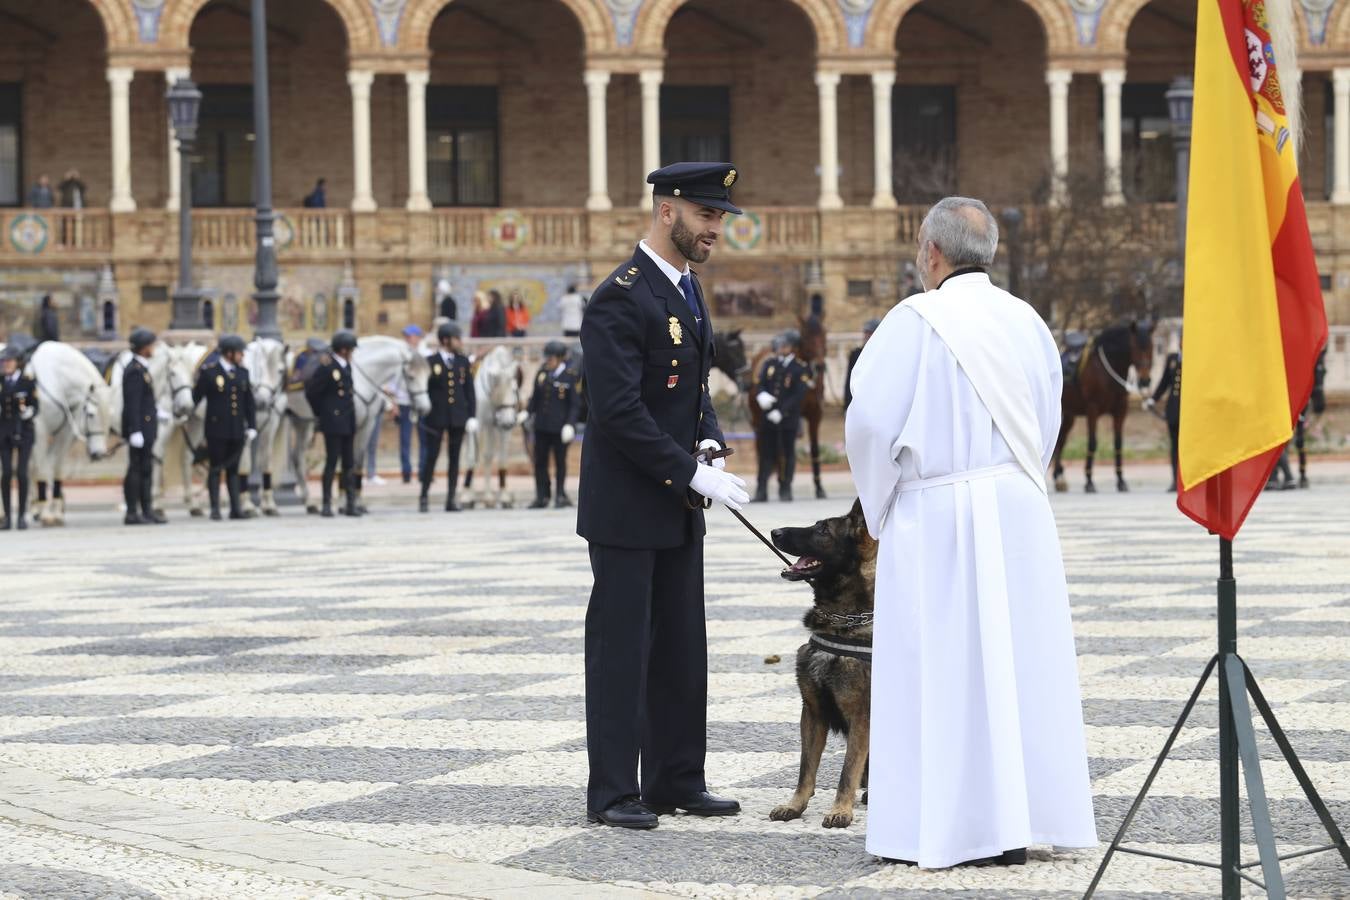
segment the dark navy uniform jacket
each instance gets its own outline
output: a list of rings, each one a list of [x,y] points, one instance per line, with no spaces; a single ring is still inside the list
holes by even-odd
[[[594,292],[580,331],[589,415],[583,446],[577,533],[593,544],[636,549],[669,549],[704,535],[703,511],[690,509],[685,494],[696,468],[692,453],[702,439],[724,440],[706,385],[713,358],[712,328],[698,281],[694,278],[702,322],[697,323],[682,293],[640,247],[630,260],[614,271]]]
[[[142,435],[146,449],[155,444],[158,422],[154,388],[150,373],[137,356],[133,356],[123,372],[122,390],[123,404],[121,433],[124,439],[139,431]]]
[[[427,388],[431,407],[430,411],[422,420],[427,426],[438,429],[463,429],[470,418],[476,417],[476,399],[474,383],[468,358],[462,354],[452,354],[449,366],[439,351],[426,357],[430,371]]]
[[[305,395],[318,421],[318,430],[325,434],[341,436],[355,434],[356,426],[354,399],[353,376],[350,362],[344,367],[331,354],[324,354],[320,360],[320,364],[306,382]]]
[[[201,368],[193,392],[194,402],[206,401],[205,436],[208,440],[243,440],[247,429],[256,428],[255,405],[247,369],[237,365],[228,373],[223,364],[218,360]]]
[[[1155,403],[1166,397],[1164,412],[1168,422],[1179,422],[1181,381],[1181,357],[1179,353],[1170,353],[1166,359],[1164,369],[1153,395],[1153,399]]]
[[[0,444],[15,445],[31,445],[34,440],[34,425],[33,418],[23,419],[23,412],[27,409],[37,410],[39,405],[37,387],[34,379],[21,373],[15,379],[0,375]]]
[[[544,433],[560,433],[565,425],[576,426],[580,407],[579,373],[569,367],[555,377],[552,370],[541,367],[535,378],[533,390],[528,405],[528,412],[534,415],[534,431]]]
[[[811,370],[795,356],[790,361],[771,357],[762,368],[754,391],[755,397],[761,392],[768,392],[777,399],[777,404],[761,414],[761,426],[766,428],[796,431],[800,421],[802,404],[810,383]],[[768,412],[776,409],[782,413],[782,421],[776,426],[767,419]]]

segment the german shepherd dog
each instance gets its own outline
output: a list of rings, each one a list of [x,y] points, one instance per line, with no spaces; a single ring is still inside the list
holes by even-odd
[[[821,520],[811,527],[777,529],[772,532],[773,543],[784,552],[801,558],[780,574],[787,580],[808,582],[814,590],[814,604],[802,621],[813,637],[797,651],[796,676],[802,699],[800,726],[802,746],[798,785],[790,800],[771,811],[771,820],[788,821],[801,817],[815,790],[818,769],[829,731],[844,733],[848,745],[835,801],[821,823],[825,828],[843,828],[851,825],[858,789],[865,788],[870,734],[871,649],[877,543],[868,533],[860,502],[855,502],[848,515]]]

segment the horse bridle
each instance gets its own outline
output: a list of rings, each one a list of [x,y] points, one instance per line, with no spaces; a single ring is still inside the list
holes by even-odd
[[[175,384],[177,377],[177,373],[171,364],[167,372],[169,381],[170,395],[170,399],[171,403],[176,403],[178,395],[184,391],[188,392],[189,398],[191,398],[192,390],[192,385],[190,381],[180,384]]]
[[[1110,377],[1127,393],[1131,393],[1137,390],[1130,387],[1127,380],[1119,375],[1112,366],[1107,357],[1104,349],[1100,343],[1097,343],[1096,347],[1099,360]]]
[[[39,381],[38,387],[62,413],[62,423],[55,433],[59,434],[68,424],[77,439],[87,443],[92,432],[92,421],[96,414],[93,404],[94,387],[91,385],[83,400],[69,407],[53,394]],[[75,415],[76,408],[83,407],[85,421],[82,435],[76,422]]]

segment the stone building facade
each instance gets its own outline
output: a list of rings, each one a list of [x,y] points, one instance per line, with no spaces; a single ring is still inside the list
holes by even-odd
[[[367,333],[431,321],[444,278],[464,315],[475,289],[517,290],[534,309],[537,332],[557,330],[552,304],[571,282],[587,287],[625,257],[646,223],[645,172],[679,156],[727,157],[741,170],[736,198],[746,210],[704,273],[720,320],[755,328],[789,321],[818,292],[834,328],[852,329],[902,296],[917,223],[932,198],[956,191],[1029,213],[1061,200],[1070,179],[1096,179],[1102,204],[1147,206],[1161,223],[1174,221],[1173,166],[1164,90],[1193,63],[1195,0],[270,0],[268,25],[275,204],[280,212],[281,324],[289,336],[328,332],[347,321]],[[167,84],[187,74],[204,90],[203,135],[193,159],[194,256],[211,326],[249,331],[253,251],[249,4],[233,0],[0,0],[0,333],[25,325],[37,295],[52,292],[73,335],[125,334],[130,325],[167,326],[177,263],[178,158],[167,127]],[[1303,178],[1332,322],[1350,325],[1350,0],[1298,0],[1304,111]],[[84,185],[81,208],[29,209],[29,190],[42,173],[57,184],[73,168]],[[319,177],[327,180],[326,208],[301,206]]]

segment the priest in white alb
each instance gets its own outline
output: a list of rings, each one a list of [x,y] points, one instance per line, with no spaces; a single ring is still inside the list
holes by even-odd
[[[880,857],[936,869],[966,863],[1020,864],[1028,846],[1097,847],[1079,688],[1063,561],[1044,476],[1059,429],[1062,378],[1058,353],[1048,328],[1031,306],[993,285],[986,271],[997,251],[998,226],[983,202],[949,197],[931,208],[920,229],[917,268],[925,290],[892,309],[866,346],[853,372],[846,426],[846,450],[870,531],[878,540],[867,850]]]

